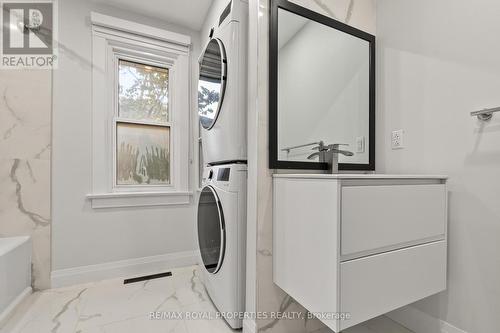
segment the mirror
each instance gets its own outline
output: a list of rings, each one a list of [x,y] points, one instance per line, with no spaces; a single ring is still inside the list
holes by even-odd
[[[374,170],[374,114],[375,110],[374,65],[375,37],[369,34],[286,1],[274,0],[271,13],[270,62],[270,168],[313,169],[326,169],[326,163],[319,161],[318,146],[334,144],[346,144],[339,148],[347,154],[339,154],[339,170]]]
[[[211,129],[215,123],[222,104],[225,90],[226,70],[226,64],[225,51],[222,42],[215,38],[209,41],[199,61],[198,101],[198,112],[201,125],[206,129]]]

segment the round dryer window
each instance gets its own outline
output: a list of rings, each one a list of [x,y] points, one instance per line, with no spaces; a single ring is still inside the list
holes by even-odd
[[[217,119],[224,98],[227,64],[225,51],[222,42],[216,38],[212,38],[208,44],[199,61],[199,72],[200,70],[198,85],[198,112],[201,125],[206,129],[211,129],[214,125]]]
[[[214,189],[210,185],[203,188],[200,196],[198,208],[198,236],[199,246],[203,263],[208,272],[213,273],[217,273],[221,266],[224,258],[225,246],[225,223],[222,208],[218,197]]]

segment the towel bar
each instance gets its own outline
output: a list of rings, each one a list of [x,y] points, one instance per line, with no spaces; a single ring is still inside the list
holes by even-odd
[[[477,116],[479,120],[486,121],[490,120],[495,112],[499,112],[500,111],[500,107],[496,107],[498,108],[493,108],[485,109],[477,111],[471,112],[471,116]]]

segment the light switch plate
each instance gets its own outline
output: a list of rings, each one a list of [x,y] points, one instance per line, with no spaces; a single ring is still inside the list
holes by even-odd
[[[356,153],[364,153],[365,151],[365,137],[363,136],[361,136],[356,138]]]
[[[391,145],[392,149],[403,149],[404,147],[404,131],[402,129],[398,130],[392,131],[391,141]]]

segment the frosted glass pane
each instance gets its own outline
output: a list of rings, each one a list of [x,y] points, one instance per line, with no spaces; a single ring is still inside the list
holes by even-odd
[[[165,127],[139,124],[117,123],[117,185],[163,185],[170,184],[170,127]]]
[[[168,81],[169,73],[168,69],[121,60],[119,62],[119,116],[123,118],[161,122],[168,122],[169,117],[168,110]]]

